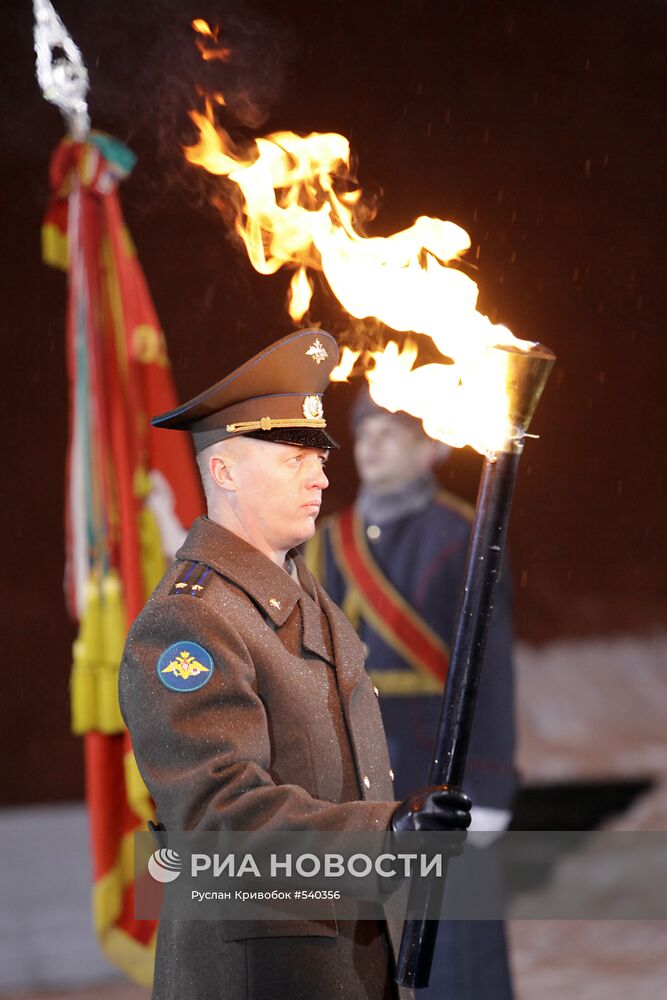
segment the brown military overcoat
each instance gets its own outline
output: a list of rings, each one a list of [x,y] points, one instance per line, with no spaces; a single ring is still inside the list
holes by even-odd
[[[385,740],[377,700],[364,668],[363,648],[347,619],[295,556],[302,586],[258,550],[207,518],[196,520],[174,563],[148,601],[129,633],[120,673],[120,701],[140,771],[155,802],[159,820],[170,830],[313,830],[358,831],[386,829],[395,806]],[[378,923],[293,922],[244,924],[164,921],[159,929],[153,997],[157,1000],[251,1000],[362,998],[379,1000],[397,995],[391,981],[392,957],[386,933]],[[164,650],[188,639],[209,651],[215,665],[209,682],[197,690],[180,692],[169,690],[158,677],[157,664]]]

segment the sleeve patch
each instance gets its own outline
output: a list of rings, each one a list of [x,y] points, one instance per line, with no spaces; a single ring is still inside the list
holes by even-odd
[[[157,673],[161,682],[169,689],[178,692],[188,692],[197,690],[204,686],[210,680],[213,673],[214,663],[210,653],[203,647],[197,643],[187,640],[170,645],[161,655],[157,664]]]
[[[198,562],[186,562],[181,572],[172,586],[169,592],[170,596],[175,595],[187,595],[193,597],[201,597],[207,584],[213,575],[210,567]]]

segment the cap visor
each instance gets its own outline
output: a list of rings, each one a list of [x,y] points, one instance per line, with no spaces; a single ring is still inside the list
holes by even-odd
[[[291,444],[302,447],[328,450],[339,447],[338,443],[321,428],[294,427],[292,428],[277,428],[267,431],[256,431],[250,432],[244,436],[276,443]]]

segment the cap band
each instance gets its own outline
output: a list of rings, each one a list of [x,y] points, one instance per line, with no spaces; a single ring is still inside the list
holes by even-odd
[[[229,433],[244,433],[257,430],[268,431],[273,429],[297,427],[304,428],[322,428],[326,427],[326,421],[323,419],[314,419],[306,420],[299,418],[274,419],[270,417],[263,417],[259,420],[231,423],[226,425],[226,431]]]

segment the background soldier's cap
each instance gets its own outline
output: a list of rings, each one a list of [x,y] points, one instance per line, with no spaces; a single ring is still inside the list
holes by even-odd
[[[330,373],[338,362],[338,347],[333,337],[322,329],[307,329],[289,335],[270,345],[217,383],[176,409],[153,418],[151,422],[155,427],[188,431],[192,432],[197,452],[225,438],[244,435],[270,441],[324,449],[337,447],[336,443],[326,432],[322,396],[328,385]]]
[[[433,460],[436,464],[445,460],[452,452],[451,446],[441,441],[429,437],[424,430],[421,420],[402,410],[392,412],[378,405],[372,398],[367,384],[363,384],[356,396],[350,412],[350,428],[353,439],[357,436],[363,423],[367,418],[382,415],[390,417],[396,423],[407,427],[424,440],[431,440],[435,447]]]
[[[350,429],[354,436],[364,420],[369,417],[381,414],[390,416],[399,422],[410,428],[423,433],[422,421],[402,410],[392,412],[378,405],[372,398],[367,384],[365,383],[359,388],[350,412]]]

